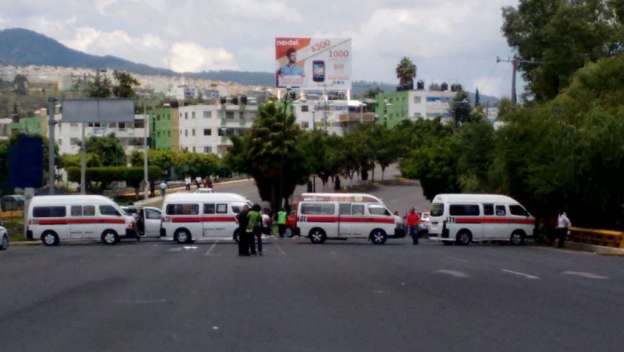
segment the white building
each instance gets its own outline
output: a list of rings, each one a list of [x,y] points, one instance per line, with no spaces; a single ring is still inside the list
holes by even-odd
[[[408,116],[410,120],[425,119],[430,119],[441,118],[441,122],[447,122],[451,120],[450,111],[450,104],[457,93],[449,90],[443,91],[419,90],[412,90],[408,92],[407,102],[408,100]]]
[[[234,104],[228,103],[224,104],[204,105],[195,105],[180,107],[178,108],[179,118],[179,146],[181,151],[185,151],[207,153],[213,153],[222,157],[226,150],[230,148],[232,144],[230,136],[242,134],[243,131],[251,127],[258,111],[258,105]]]
[[[331,134],[342,135],[363,123],[375,123],[375,118],[374,113],[365,112],[366,105],[358,100],[328,100],[322,99],[301,99],[294,102],[293,106],[296,122],[303,130],[324,130]]]
[[[146,127],[145,120],[145,115],[135,115],[135,119],[133,122],[119,123],[88,123],[85,127],[85,138],[96,136],[100,137],[113,134],[119,139],[127,154],[137,149],[143,149],[144,137],[145,135],[149,136],[149,126]],[[80,150],[80,145],[82,133],[81,123],[67,123],[61,122],[61,115],[59,114],[54,117],[57,122],[55,126],[55,140],[59,147],[60,154],[78,154]]]

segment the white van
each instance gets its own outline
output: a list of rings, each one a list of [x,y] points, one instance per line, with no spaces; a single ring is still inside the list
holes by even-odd
[[[380,199],[370,195],[356,194],[341,194],[304,194],[297,207],[297,225],[303,235],[308,237],[312,243],[323,243],[329,238],[341,239],[354,238],[367,238],[375,244],[384,244],[389,236],[394,235],[397,225],[397,219],[387,208]]]
[[[535,220],[527,210],[517,201],[507,196],[501,195],[475,194],[439,194],[433,200],[430,214],[429,233],[430,239],[442,241],[446,244],[456,243],[460,245],[466,245],[474,241],[508,241],[515,245],[523,244],[526,237],[533,234]]]
[[[28,209],[27,234],[27,240],[39,239],[47,246],[59,245],[60,241],[86,239],[100,240],[106,244],[115,244],[131,230],[135,225],[132,217],[126,215],[116,203],[107,197],[96,195],[63,195],[59,196],[37,196],[32,198]]]
[[[238,227],[236,216],[242,209],[245,204],[251,206],[251,202],[241,195],[229,193],[177,193],[166,196],[162,210],[161,237],[181,243],[188,243],[198,240],[230,239],[235,237]]]

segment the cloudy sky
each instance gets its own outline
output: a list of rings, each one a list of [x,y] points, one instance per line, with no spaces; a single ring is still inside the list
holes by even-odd
[[[274,67],[274,36],[312,36],[349,37],[353,39],[353,79],[395,83],[394,67],[401,57],[408,56],[417,63],[419,80],[459,82],[469,89],[479,88],[483,93],[499,96],[509,95],[511,68],[508,64],[496,64],[496,56],[508,57],[511,53],[501,32],[501,7],[518,4],[516,0],[299,0],[90,0],[0,0],[0,28],[24,27],[46,34],[72,48],[94,54],[110,54],[134,61],[184,72],[191,71],[229,69],[271,72]]]

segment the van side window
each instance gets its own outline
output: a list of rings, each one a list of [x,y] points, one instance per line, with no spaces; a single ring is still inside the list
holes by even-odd
[[[451,216],[479,216],[480,214],[479,206],[475,204],[452,204],[451,206],[450,204],[449,212]]]
[[[83,206],[83,216],[95,216],[95,206],[94,206],[88,205],[90,206]]]
[[[365,208],[363,204],[353,204],[352,207],[352,215],[364,215],[364,210]]]
[[[241,207],[239,206],[234,206],[233,204],[232,209],[233,213],[238,214],[241,212]]]
[[[204,214],[215,214],[215,204],[204,204]]]
[[[145,217],[148,219],[160,219],[161,217],[161,216],[160,212],[152,209],[145,209]]]
[[[496,208],[496,216],[506,216],[506,210],[504,205],[497,205]]]
[[[301,211],[302,215],[333,215],[335,211],[335,205],[332,203],[305,203],[301,205]]]
[[[198,215],[199,213],[199,205],[197,204],[168,204],[166,210],[167,214],[170,215]]]
[[[444,212],[444,204],[440,203],[433,203],[430,211],[430,215],[435,217],[442,216]]]
[[[339,215],[351,215],[351,204],[349,203],[340,203],[339,206]]]
[[[227,204],[217,204],[216,207],[216,213],[219,214],[227,214]]]
[[[529,216],[529,214],[522,206],[518,205],[510,205],[509,208],[511,215],[518,216],[525,216],[523,217]]]
[[[71,206],[70,211],[70,213],[72,217],[77,216],[82,216],[82,206]]]
[[[483,204],[484,215],[486,216],[490,216],[494,215],[494,205],[492,204]]]
[[[66,206],[48,206],[46,207],[33,207],[33,218],[41,218],[62,217],[66,216]]]
[[[377,215],[388,216],[392,214],[384,207],[379,205],[368,205],[368,208],[369,214],[373,215]]]
[[[121,215],[113,206],[107,205],[101,205],[100,204],[99,209],[101,215],[112,216],[121,216]]]

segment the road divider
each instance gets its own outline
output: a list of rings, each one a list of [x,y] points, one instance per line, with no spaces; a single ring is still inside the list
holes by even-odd
[[[570,230],[570,234],[569,239],[574,242],[605,246],[617,248],[624,248],[624,232],[608,230],[590,229],[584,228],[572,227]]]

